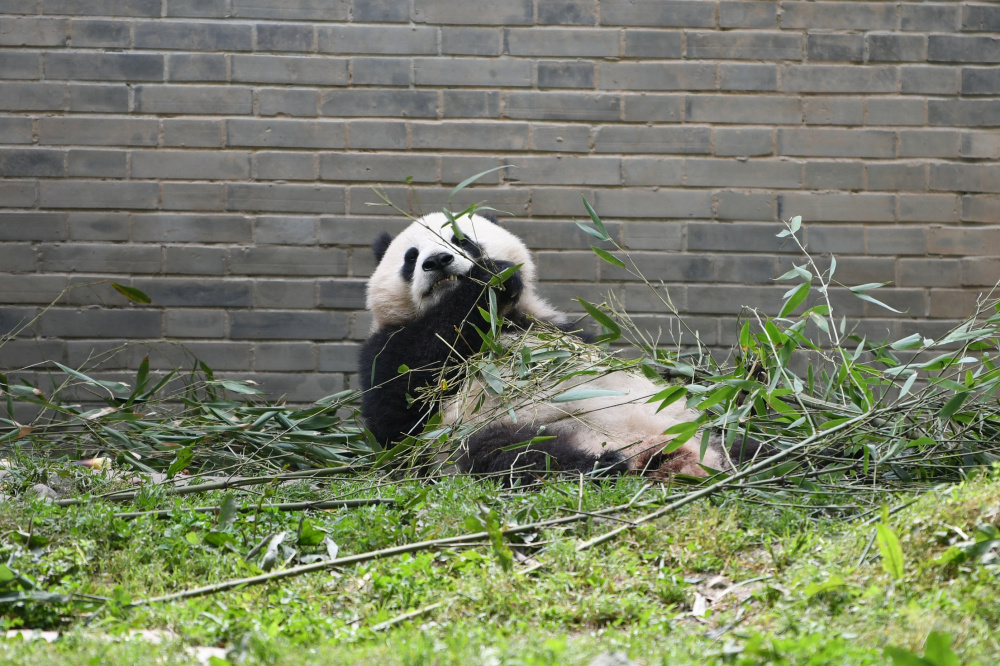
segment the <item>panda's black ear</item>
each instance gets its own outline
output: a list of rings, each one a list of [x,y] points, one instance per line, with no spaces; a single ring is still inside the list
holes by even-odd
[[[476,210],[475,214],[486,219],[494,224],[500,225],[498,218],[492,211],[482,210]]]
[[[372,245],[372,249],[377,263],[380,263],[393,239],[391,235],[383,231],[377,236]]]

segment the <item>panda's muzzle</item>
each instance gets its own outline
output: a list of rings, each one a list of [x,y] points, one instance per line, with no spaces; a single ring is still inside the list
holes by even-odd
[[[432,255],[423,261],[421,267],[426,272],[433,272],[442,273],[443,277],[435,281],[427,293],[429,293],[442,284],[458,280],[458,275],[447,273],[447,267],[451,265],[454,261],[454,256],[446,251]]]

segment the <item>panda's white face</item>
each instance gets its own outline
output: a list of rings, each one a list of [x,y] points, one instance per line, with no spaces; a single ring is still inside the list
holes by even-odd
[[[368,284],[367,306],[373,315],[373,330],[410,321],[438,303],[458,284],[456,277],[467,275],[475,262],[482,256],[521,265],[521,276],[528,292],[535,281],[535,268],[527,247],[514,235],[483,217],[475,215],[458,218],[456,222],[464,238],[459,238],[444,213],[435,213],[423,217],[414,222],[388,244]]]

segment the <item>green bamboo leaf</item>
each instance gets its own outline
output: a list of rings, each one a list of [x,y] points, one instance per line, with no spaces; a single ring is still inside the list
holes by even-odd
[[[551,399],[552,402],[567,402],[607,396],[624,396],[628,393],[604,389],[575,389],[559,394]]]
[[[168,480],[185,469],[191,461],[193,457],[193,449],[191,446],[187,446],[178,451],[174,460],[168,468],[166,473]]]
[[[903,350],[915,348],[925,344],[922,336],[918,332],[896,341],[890,344],[890,347],[895,350]]]
[[[790,229],[793,234],[797,232],[801,228],[802,220],[801,216],[794,216],[790,221]]]
[[[231,380],[217,380],[212,382],[207,382],[207,383],[220,386],[232,392],[247,395],[259,395],[263,392],[241,381]]]
[[[893,312],[902,314],[902,312],[864,293],[859,293],[855,292],[855,296],[862,300],[870,302]]]
[[[902,386],[900,390],[900,397],[907,395],[913,386],[916,380],[918,375],[915,371],[911,371],[908,377]]]
[[[618,324],[612,318],[602,311],[596,306],[578,297],[577,300],[591,316],[609,331],[609,333],[596,337],[596,341],[600,342],[618,340],[621,336],[621,330]]]
[[[112,287],[124,296],[130,301],[142,304],[147,304],[151,303],[150,297],[140,290],[136,288],[123,285],[115,282],[111,282]]]
[[[578,221],[575,221],[576,225],[585,232],[590,235],[602,241],[610,240],[598,231]]]
[[[879,288],[887,284],[887,282],[876,282],[872,283],[867,283],[860,285],[850,287],[850,291],[857,293],[863,292]]]
[[[596,228],[597,228],[602,235],[602,240],[610,240],[610,235],[597,213],[584,196],[583,199],[584,206]]]
[[[901,579],[905,572],[903,553],[897,536],[888,524],[882,523],[876,527],[876,538],[879,550],[881,554],[883,569],[897,580]]]
[[[516,168],[512,165],[501,165],[478,173],[464,180],[452,189],[448,197],[449,201],[459,192],[483,176],[496,171],[507,168]]]
[[[794,289],[784,295],[787,299],[784,304],[779,313],[778,317],[785,317],[793,312],[807,297],[810,291],[810,282],[804,282]]]
[[[954,413],[958,410],[969,396],[970,392],[963,392],[955,395],[942,407],[938,414],[941,419],[948,419],[952,417]]]
[[[117,382],[111,382],[94,379],[78,371],[63,365],[57,362],[53,361],[55,365],[68,374],[84,381],[90,384],[100,386],[115,393],[123,393],[128,392],[129,387],[123,383]]]
[[[621,268],[626,268],[625,263],[610,253],[594,246],[590,248],[601,258],[608,263]]]

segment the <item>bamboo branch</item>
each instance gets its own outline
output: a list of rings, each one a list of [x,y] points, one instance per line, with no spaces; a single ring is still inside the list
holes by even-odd
[[[260,509],[276,509],[282,511],[317,510],[351,507],[383,505],[394,505],[397,501],[393,499],[374,498],[370,499],[334,500],[276,503],[238,507],[236,511],[242,513],[254,512]],[[114,513],[116,518],[128,520],[146,516],[154,516],[159,519],[169,518],[174,509],[134,512]],[[205,507],[196,507],[189,510],[199,513],[218,513],[222,508],[218,506],[207,506]]]

